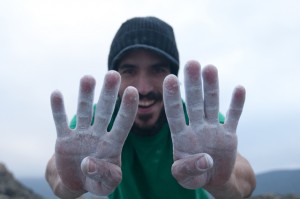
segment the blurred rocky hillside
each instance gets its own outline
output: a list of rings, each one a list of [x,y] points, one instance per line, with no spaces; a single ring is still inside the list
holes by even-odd
[[[16,180],[11,172],[7,170],[7,169],[4,164],[1,164],[0,162],[0,199],[42,199],[42,197],[36,194],[30,189],[26,187]]]
[[[274,195],[270,194],[272,195],[262,195],[260,196],[250,197],[250,199],[300,199],[300,197],[295,196],[291,195],[283,195],[285,196],[279,195]]]

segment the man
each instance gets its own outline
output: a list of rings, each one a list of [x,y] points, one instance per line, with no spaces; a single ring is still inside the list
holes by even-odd
[[[249,196],[255,187],[255,179],[251,166],[237,151],[237,143],[236,128],[242,111],[245,98],[245,89],[239,85],[234,90],[230,107],[226,119],[219,113],[219,91],[217,69],[211,65],[204,67],[201,78],[201,66],[195,61],[188,62],[184,68],[186,100],[183,104],[180,94],[177,76],[179,68],[179,58],[174,35],[172,27],[160,19],[153,17],[141,17],[128,20],[118,30],[112,43],[108,60],[108,67],[109,71],[105,77],[103,87],[97,104],[93,109],[93,101],[95,81],[90,75],[81,78],[77,113],[69,128],[65,112],[61,93],[57,91],[53,92],[51,98],[52,110],[57,132],[57,139],[55,149],[55,153],[48,163],[46,173],[46,178],[55,194],[62,198],[76,198],[87,192],[99,195],[107,195],[111,198],[131,199],[136,198],[207,198],[205,190],[209,192],[216,198],[241,198]]]

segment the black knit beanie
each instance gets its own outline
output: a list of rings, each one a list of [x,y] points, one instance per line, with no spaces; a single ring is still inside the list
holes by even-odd
[[[109,70],[113,69],[116,70],[119,62],[123,55],[130,50],[138,48],[142,48],[146,49],[151,50],[169,60],[171,64],[171,73],[177,75],[178,75],[179,65],[179,56],[174,34],[173,30],[171,26],[165,22],[155,17],[137,17],[130,19],[123,23],[120,28],[117,32],[112,42],[108,59],[108,68]]]

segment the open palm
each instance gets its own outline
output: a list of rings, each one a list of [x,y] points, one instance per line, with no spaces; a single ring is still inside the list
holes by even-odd
[[[76,127],[73,131],[69,128],[61,93],[58,91],[53,92],[51,96],[51,102],[52,110],[57,132],[57,137],[55,149],[55,157],[57,170],[64,185],[74,192],[82,192],[87,191],[99,195],[107,195],[111,193],[121,181],[122,175],[120,167],[121,163],[121,153],[124,142],[133,123],[136,114],[138,102],[138,94],[136,89],[132,87],[128,87],[123,96],[121,106],[111,131],[107,133],[107,128],[114,110],[120,84],[120,75],[114,71],[109,71],[105,78],[103,87],[96,107],[96,111],[94,115],[94,121],[92,125],[93,109],[93,100],[95,84],[95,80],[90,76],[86,76],[81,79],[80,86],[77,115],[76,114],[77,122]]]
[[[184,73],[185,77],[186,105],[190,124],[186,125],[183,109],[178,80],[174,75],[170,75],[165,79],[163,87],[164,89],[164,101],[165,109],[172,136],[174,162],[172,166],[172,174],[181,185],[186,188],[193,189],[199,188],[205,186],[214,186],[224,184],[229,178],[233,169],[236,158],[237,150],[237,141],[236,130],[239,118],[242,111],[245,98],[245,89],[239,85],[234,91],[230,106],[225,123],[221,124],[218,119],[219,109],[219,90],[217,69],[211,65],[204,68],[202,72],[203,78],[203,87],[201,76],[201,67],[196,61],[187,62]]]

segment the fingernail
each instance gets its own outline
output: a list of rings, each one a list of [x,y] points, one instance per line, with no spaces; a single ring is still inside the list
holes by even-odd
[[[213,159],[208,155],[204,155],[199,159],[198,160],[196,164],[198,169],[203,170],[205,170],[211,168],[213,165]]]
[[[89,158],[85,158],[84,161],[84,163],[87,169],[87,172],[90,174],[92,174],[96,172],[96,166],[94,162],[95,161],[90,160]]]

